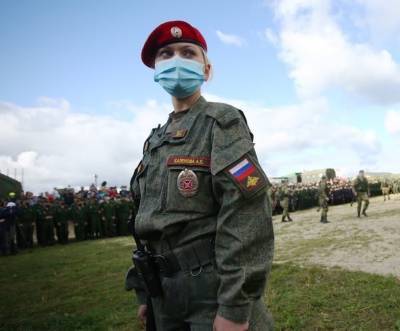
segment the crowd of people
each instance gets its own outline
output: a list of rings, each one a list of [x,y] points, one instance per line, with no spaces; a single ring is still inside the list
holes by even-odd
[[[305,184],[303,183],[288,183],[289,199],[289,210],[294,211],[307,209],[317,207],[319,206],[318,198],[319,186],[318,182]],[[328,181],[329,191],[329,205],[336,205],[355,202],[355,196],[352,188],[354,183],[348,179],[336,178]],[[371,180],[369,184],[370,194],[372,196],[378,196],[383,195],[384,187],[388,187],[390,193],[400,193],[400,180]],[[279,196],[280,188],[282,184],[279,183],[272,186],[270,190],[270,196],[272,203],[274,215],[282,213],[281,199]]]
[[[105,181],[99,189],[93,184],[86,190],[83,186],[78,192],[69,187],[64,189],[54,189],[52,193],[47,192],[36,196],[28,191],[20,196],[11,195],[8,200],[0,201],[0,247],[2,255],[14,254],[19,250],[33,247],[35,242],[40,246],[52,245],[57,242],[61,244],[67,244],[72,238],[78,241],[118,236],[125,236],[131,234],[128,221],[132,211],[131,194],[123,185],[118,191],[116,187],[108,187]],[[319,183],[292,183],[287,185],[288,204],[287,209],[292,212],[319,206],[318,197]],[[351,180],[336,178],[328,182],[329,188],[329,205],[335,205],[355,202],[355,199]],[[400,181],[380,181],[376,180],[369,182],[370,196],[384,195],[385,200],[385,190],[389,193],[400,193]],[[285,208],[282,204],[281,189],[281,184],[275,184],[269,190],[274,214],[282,214]]]
[[[28,191],[20,196],[11,193],[6,201],[0,201],[0,247],[2,255],[16,254],[18,250],[32,248],[36,242],[39,246],[52,245],[56,243],[66,244],[73,238],[78,241],[118,236],[124,236],[130,234],[128,221],[131,214],[132,203],[130,193],[125,187],[121,187],[118,191],[116,187],[108,187],[105,181],[99,190],[92,184],[88,190],[82,188],[76,192],[73,188],[57,189],[50,193],[46,193],[36,196]]]

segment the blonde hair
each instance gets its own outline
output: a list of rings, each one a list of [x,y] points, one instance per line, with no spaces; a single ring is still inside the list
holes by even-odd
[[[200,48],[202,52],[205,66],[209,65],[210,67],[210,69],[208,77],[208,81],[212,79],[213,75],[213,66],[205,50],[201,47]]]

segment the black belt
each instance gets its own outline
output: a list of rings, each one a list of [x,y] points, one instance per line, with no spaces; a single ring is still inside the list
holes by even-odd
[[[215,256],[214,249],[214,240],[209,237],[205,239],[203,238],[187,244],[184,246],[160,254],[152,253],[155,263],[159,270],[160,275],[164,277],[170,277],[179,271],[189,272],[193,277],[201,273],[204,266],[209,265],[214,263]]]

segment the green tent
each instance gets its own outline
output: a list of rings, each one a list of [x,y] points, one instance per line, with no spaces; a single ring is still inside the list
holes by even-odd
[[[22,186],[20,182],[5,175],[0,173],[0,199],[4,199],[7,198],[9,193],[11,192],[15,192],[18,197],[22,191]]]

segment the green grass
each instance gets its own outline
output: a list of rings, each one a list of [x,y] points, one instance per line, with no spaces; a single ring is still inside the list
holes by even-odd
[[[68,245],[34,249],[15,256],[0,259],[0,330],[140,330],[135,320],[136,306],[132,294],[124,291],[124,275],[131,263],[131,239],[121,238],[77,243]],[[392,277],[384,277],[358,272],[349,272],[339,269],[303,268],[290,264],[274,264],[266,298],[267,303],[274,315],[277,330],[400,330],[400,282]]]

